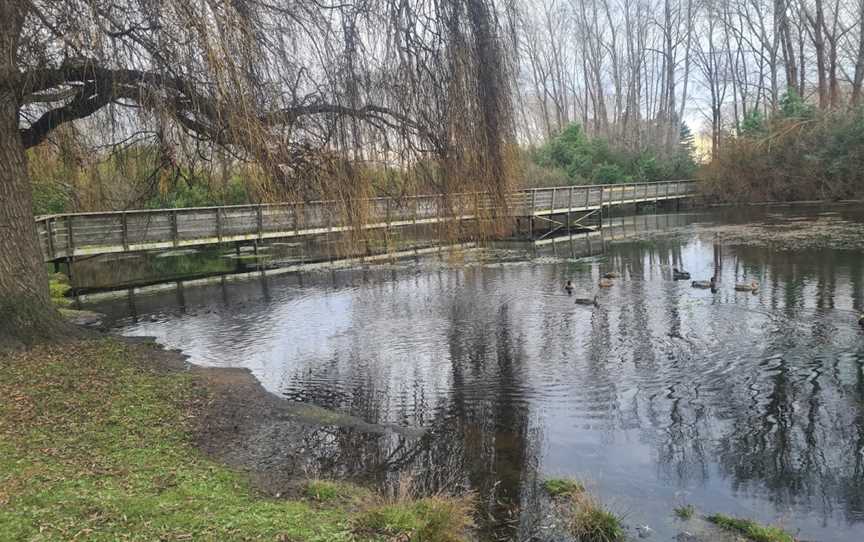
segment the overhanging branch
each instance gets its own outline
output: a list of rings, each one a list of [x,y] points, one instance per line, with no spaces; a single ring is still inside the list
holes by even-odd
[[[49,110],[28,127],[20,130],[22,141],[26,149],[39,144],[56,128],[64,123],[88,117],[109,104],[120,99],[133,101],[144,106],[162,104],[173,118],[185,128],[220,144],[238,143],[232,135],[227,119],[237,116],[231,105],[208,95],[193,82],[152,72],[124,69],[107,69],[87,60],[53,69],[41,69],[20,75],[18,88],[23,103],[50,103],[52,96],[72,99],[63,105]],[[332,115],[359,119],[379,128],[408,131],[421,138],[431,140],[431,135],[412,119],[389,108],[371,104],[356,108],[323,102],[286,107],[249,118],[263,127],[292,124],[303,117]]]

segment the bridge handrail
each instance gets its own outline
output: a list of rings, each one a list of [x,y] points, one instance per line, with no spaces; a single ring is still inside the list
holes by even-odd
[[[36,217],[36,225],[45,261],[79,256],[228,242],[239,242],[291,236],[324,234],[352,230],[355,226],[340,218],[340,203],[333,199],[305,202],[290,202],[178,208],[53,214]],[[686,197],[694,193],[692,179],[653,182],[582,185],[524,189],[506,195],[508,210],[514,216],[529,217],[594,209],[608,205]],[[385,228],[434,223],[451,220],[470,220],[496,206],[491,194],[483,192],[466,192],[445,196],[441,194],[408,196],[402,198],[380,197],[363,200],[370,204],[368,216],[364,217],[363,228]]]
[[[260,207],[288,207],[308,205],[337,204],[339,200],[312,200],[310,201],[293,201],[211,206],[146,209],[134,209],[114,211],[94,211],[61,213],[45,215],[36,215],[35,220],[39,222],[49,219],[65,218],[71,216],[79,217],[92,216],[113,216],[125,214],[138,214],[180,212],[211,211],[219,209],[254,209]],[[679,180],[653,181],[625,183],[613,183],[582,185],[566,185],[550,187],[535,187],[516,190],[511,195],[561,190],[575,190],[615,188],[619,187],[690,183],[694,184],[699,182],[693,179],[683,179]],[[394,201],[398,202],[406,200],[442,197],[442,194],[421,194],[401,197],[385,196],[365,198],[365,201]],[[488,192],[462,192],[453,194],[449,197],[489,195]]]

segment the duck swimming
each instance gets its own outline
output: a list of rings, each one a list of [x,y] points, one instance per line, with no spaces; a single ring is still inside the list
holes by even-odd
[[[608,279],[616,279],[620,277],[620,273],[613,271],[612,272],[608,272],[603,275],[603,278]]]
[[[754,292],[755,294],[758,290],[760,284],[754,280],[749,283],[740,283],[736,284],[734,289],[737,291]]]
[[[595,307],[599,307],[599,305],[596,294],[593,298],[577,298],[574,300],[576,305],[592,305]]]
[[[564,286],[564,290],[569,294],[567,295],[572,295],[572,294],[574,290],[574,286],[571,280],[568,279]]]
[[[613,286],[614,285],[614,281],[610,279],[606,278],[601,278],[598,284],[599,287],[604,288],[609,288]]]
[[[690,278],[690,273],[676,268],[673,268],[673,280],[689,280]]]
[[[710,288],[712,290],[716,288],[716,278],[712,277],[709,281],[691,281],[691,287],[696,288],[706,289]]]

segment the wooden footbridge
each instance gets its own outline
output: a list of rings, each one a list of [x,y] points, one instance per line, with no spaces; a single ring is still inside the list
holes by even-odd
[[[198,246],[213,244],[249,242],[326,234],[350,230],[352,226],[345,224],[340,204],[333,201],[317,201],[233,206],[58,214],[36,218],[44,261],[49,262],[84,256]],[[535,221],[543,224],[536,229],[548,232],[561,228],[561,224],[574,225],[570,215],[577,214],[576,224],[587,216],[611,206],[682,199],[695,196],[697,192],[695,181],[683,181],[556,187],[523,190],[510,194],[508,204],[510,214],[526,222],[533,238]],[[439,223],[456,220],[472,220],[491,207],[491,198],[484,194],[458,194],[447,197],[436,195],[395,198],[376,198],[368,201],[368,214],[364,229],[381,229]]]

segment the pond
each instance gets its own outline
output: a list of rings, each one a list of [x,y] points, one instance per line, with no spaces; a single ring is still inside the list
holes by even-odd
[[[864,532],[864,331],[856,321],[864,306],[864,254],[858,245],[864,217],[852,208],[788,207],[777,211],[732,209],[672,216],[672,227],[656,234],[634,228],[632,237],[603,243],[603,251],[587,258],[568,252],[569,241],[523,252],[501,249],[444,255],[386,265],[295,274],[126,299],[93,303],[88,307],[109,314],[119,334],[155,337],[168,347],[182,349],[196,364],[249,368],[268,391],[283,397],[336,410],[369,422],[426,429],[424,437],[396,434],[367,436],[351,429],[330,430],[316,439],[307,468],[324,475],[365,477],[383,483],[406,471],[430,490],[472,490],[478,495],[479,520],[489,539],[559,539],[554,528],[547,529],[540,480],[550,477],[576,477],[631,525],[650,525],[656,540],[672,540],[684,527],[672,516],[672,508],[690,503],[703,513],[721,512],[781,525],[804,540],[858,542]],[[672,281],[672,267],[686,269],[696,279],[720,278],[717,292],[691,288],[689,281]],[[577,306],[561,287],[569,277],[576,285],[575,297],[598,296],[599,307]],[[609,270],[622,274],[611,288],[598,289],[598,279]],[[757,293],[735,291],[734,284],[754,280],[761,284]]]

